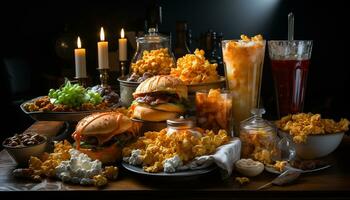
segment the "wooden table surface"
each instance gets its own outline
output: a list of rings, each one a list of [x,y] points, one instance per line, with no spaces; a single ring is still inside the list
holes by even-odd
[[[53,180],[46,180],[41,183],[34,183],[22,180],[15,179],[11,175],[12,170],[16,168],[16,164],[5,150],[0,152],[0,191],[13,190],[71,190],[106,190],[136,198],[139,196],[151,195],[161,198],[173,199],[186,196],[195,198],[207,198],[223,199],[235,197],[238,198],[255,197],[288,198],[297,196],[301,198],[327,198],[334,199],[335,197],[350,198],[350,160],[348,154],[350,151],[350,136],[345,136],[341,144],[338,148],[330,157],[332,161],[332,167],[322,171],[306,174],[302,174],[298,180],[291,185],[283,186],[274,186],[264,190],[255,190],[259,187],[272,180],[277,175],[265,172],[257,177],[251,178],[251,182],[244,186],[239,186],[233,179],[240,174],[235,173],[229,178],[223,181],[218,171],[199,177],[187,179],[176,179],[147,177],[131,173],[120,167],[120,172],[118,180],[110,183],[106,187],[99,189],[93,187],[89,187],[67,184]],[[34,130],[42,134],[53,135],[62,127],[62,123],[58,122],[38,122],[28,129]]]

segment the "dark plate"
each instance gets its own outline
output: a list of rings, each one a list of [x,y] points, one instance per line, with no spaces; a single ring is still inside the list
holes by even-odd
[[[20,105],[22,111],[28,115],[35,120],[42,121],[72,121],[74,122],[79,121],[83,118],[93,113],[100,112],[108,111],[108,109],[104,110],[95,110],[87,111],[67,112],[40,112],[42,111],[29,112],[24,109],[24,105],[28,103],[30,103],[36,100],[37,99],[44,97],[42,96],[41,96],[25,102]],[[112,107],[109,109],[116,108],[120,105],[117,104]]]
[[[160,173],[149,173],[144,171],[141,167],[137,166],[131,165],[125,162],[122,162],[122,166],[128,170],[135,173],[142,175],[156,177],[188,177],[204,175],[214,171],[216,168],[217,170],[217,166],[214,164],[206,168],[202,169],[193,170],[183,171],[172,173],[158,172]]]

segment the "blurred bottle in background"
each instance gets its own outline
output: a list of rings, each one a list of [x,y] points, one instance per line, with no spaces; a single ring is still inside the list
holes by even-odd
[[[162,20],[162,7],[160,4],[159,0],[154,0],[151,4],[151,5],[148,10],[147,15],[147,20],[145,23],[145,30],[146,34],[148,30],[150,28],[156,28],[156,32],[159,32],[163,21]]]
[[[189,49],[187,40],[188,28],[187,22],[183,21],[177,21],[176,24],[176,37],[174,50],[175,56],[176,59],[184,56],[187,54],[191,53]]]
[[[210,57],[210,53],[212,49],[212,35],[213,31],[212,29],[208,29],[208,30],[205,34],[205,57],[208,58]]]
[[[187,29],[188,27],[186,40],[188,48],[190,51],[190,52],[194,52],[193,45],[193,38],[192,31],[188,26]]]
[[[220,76],[224,76],[225,74],[223,62],[222,57],[222,52],[221,43],[223,36],[223,34],[221,33],[216,33],[214,30],[211,34],[211,40],[212,44],[211,45],[211,49],[209,55],[209,62],[211,63],[215,63],[218,65],[217,68],[218,73]]]

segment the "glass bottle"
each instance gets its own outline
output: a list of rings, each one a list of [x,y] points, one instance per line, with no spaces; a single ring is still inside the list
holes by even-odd
[[[212,29],[208,29],[208,30],[205,34],[205,57],[208,58],[210,57],[210,53],[212,49],[212,35],[213,31]]]
[[[240,127],[240,131],[239,136],[241,140],[242,144],[241,155],[242,158],[251,158],[259,161],[265,164],[269,164],[273,162],[274,158],[277,154],[277,147],[278,137],[276,132],[276,128],[270,123],[262,118],[262,116],[265,112],[265,109],[261,108],[262,109],[256,108],[251,111],[253,116],[241,122]]]
[[[188,28],[187,35],[187,40],[186,38],[187,45],[189,49],[190,52],[193,52],[194,51],[193,46],[193,39],[192,30]]]
[[[212,48],[210,53],[209,62],[211,63],[215,63],[218,65],[217,68],[218,73],[220,76],[224,76],[225,74],[223,62],[222,57],[221,41],[222,35],[221,33],[221,38],[216,32],[212,32],[211,36]]]
[[[174,52],[175,54],[175,58],[179,58],[185,56],[185,55],[190,53],[190,51],[187,44],[187,23],[185,22],[177,22],[176,25],[176,36]]]

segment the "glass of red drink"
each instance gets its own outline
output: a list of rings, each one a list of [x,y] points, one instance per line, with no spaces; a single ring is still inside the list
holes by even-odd
[[[277,99],[277,108],[279,117],[285,116],[285,115],[298,113],[303,111],[308,72],[312,49],[313,42],[309,40],[294,40],[290,41],[286,40],[275,40],[273,41],[268,41],[268,47],[269,55],[271,60],[272,72],[274,80]]]

